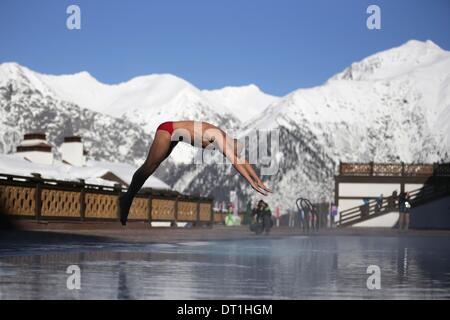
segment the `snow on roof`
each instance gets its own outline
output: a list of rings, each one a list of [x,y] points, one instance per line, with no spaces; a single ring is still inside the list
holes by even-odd
[[[0,173],[7,174],[25,176],[31,176],[32,173],[39,173],[43,178],[72,181],[76,181],[82,179],[89,184],[96,184],[100,185],[113,186],[115,182],[100,178],[110,172],[128,184],[131,182],[132,176],[137,168],[132,165],[108,162],[96,161],[88,161],[86,166],[80,167],[72,166],[57,160],[51,165],[40,164],[31,162],[18,155],[10,155],[0,154]],[[159,179],[151,176],[146,182],[144,187],[159,189],[171,189],[170,186]]]
[[[124,163],[117,163],[102,161],[101,162],[97,161],[89,160],[87,163],[87,167],[91,166],[94,167],[99,167],[107,169],[109,172],[113,173],[122,180],[128,184],[130,184],[133,175],[137,168],[132,165]],[[146,182],[143,187],[153,188],[158,189],[171,189],[170,186],[165,183],[161,180],[155,177],[150,176]]]

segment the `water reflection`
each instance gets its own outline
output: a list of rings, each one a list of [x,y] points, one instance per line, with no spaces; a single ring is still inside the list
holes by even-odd
[[[8,250],[8,256],[0,254],[0,299],[7,299],[222,299],[381,299],[450,298],[450,258],[446,245],[448,237],[402,237],[312,236],[277,239],[261,238],[253,240],[146,245],[130,245],[120,244],[72,248],[68,247],[32,248],[17,251],[15,256]],[[67,267],[75,263],[81,267],[81,290],[70,290],[66,289]],[[369,265],[378,265],[381,270],[381,290],[367,290],[366,282],[369,275],[366,271]]]

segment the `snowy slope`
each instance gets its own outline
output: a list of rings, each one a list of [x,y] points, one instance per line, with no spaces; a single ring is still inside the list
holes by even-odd
[[[2,63],[0,66],[0,87],[13,86],[17,88],[27,88],[35,92],[39,92],[43,95],[53,95],[54,93],[51,89],[41,78],[39,74],[32,71],[31,70],[16,63]]]
[[[115,117],[124,117],[143,126],[147,132],[154,133],[158,125],[164,121],[194,119],[209,121],[218,125],[224,125],[233,127],[237,125],[237,119],[223,107],[214,106],[205,98],[200,90],[185,80],[169,74],[159,74],[137,77],[125,82],[114,85],[108,85],[99,82],[86,72],[73,75],[53,76],[41,75],[37,76],[52,89],[60,99],[75,103],[83,107]]]
[[[45,131],[49,141],[53,146],[58,159],[57,147],[61,145],[64,137],[71,135],[81,135],[87,151],[92,159],[121,161],[137,164],[143,160],[147,153],[152,137],[138,125],[126,120],[112,117],[86,109],[81,108],[77,105],[67,101],[59,100],[49,87],[33,72],[16,64],[1,64],[0,69],[0,153],[13,152],[25,133],[39,131]]]
[[[332,139],[332,146],[339,155],[348,157],[355,156],[364,162],[370,159],[384,161],[388,155],[397,157],[405,161],[437,161],[441,158],[433,147],[428,154],[424,154],[428,146],[416,144],[422,140],[416,138],[429,137],[446,151],[450,149],[450,134],[448,118],[450,111],[450,53],[443,50],[430,41],[426,42],[410,41],[404,45],[372,56],[357,63],[332,78],[322,86],[309,89],[300,89],[283,98],[280,102],[267,108],[262,115],[250,121],[244,127],[248,130],[259,128],[277,128],[283,126],[289,129],[295,129],[297,125],[303,123],[309,127],[313,133],[319,136],[321,145],[325,146],[329,145],[327,138]],[[392,142],[390,150],[385,145],[377,150],[366,150],[361,146],[361,142],[368,142],[370,134],[377,143],[388,144]],[[361,148],[372,153],[366,154],[365,159],[360,159]],[[387,139],[381,139],[384,135]]]
[[[36,89],[45,95],[49,95],[56,99],[69,102],[90,110],[114,117],[126,117],[141,124],[149,133],[154,131],[159,123],[169,120],[178,120],[193,119],[204,120],[221,125],[233,127],[237,125],[239,121],[223,106],[213,106],[200,90],[185,80],[169,74],[159,74],[137,77],[123,83],[111,85],[101,83],[94,78],[86,71],[71,75],[46,75],[37,73],[27,68],[14,63],[2,63],[0,67],[0,81],[14,80],[19,84],[25,84]]]
[[[227,110],[234,115],[241,121],[246,121],[260,114],[267,106],[280,100],[280,98],[263,93],[256,85],[252,84],[251,85],[239,87],[227,87],[216,90],[203,90],[202,92],[211,102],[215,106],[219,108],[219,110]]]
[[[99,82],[86,71],[72,75],[53,76],[49,75],[35,75],[63,100],[70,101],[85,108],[117,117],[125,115],[131,120],[144,124],[145,128],[152,132],[159,123],[169,120],[202,119],[222,125],[229,125],[234,128],[237,121],[245,121],[261,112],[264,108],[280,98],[263,93],[255,84],[239,87],[227,87],[215,90],[205,90],[201,91],[185,80],[169,74],[159,74],[137,77],[125,82],[115,85],[108,85]],[[227,122],[223,117],[231,117],[233,121]]]

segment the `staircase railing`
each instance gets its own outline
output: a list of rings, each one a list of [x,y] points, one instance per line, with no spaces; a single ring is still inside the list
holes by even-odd
[[[378,204],[376,199],[369,200],[368,203],[359,206],[344,210],[340,214],[338,224],[339,227],[343,227],[348,226],[383,215],[398,209],[398,201],[397,197],[389,196],[390,197],[383,198],[381,204]],[[442,183],[444,184],[426,185],[419,189],[409,191],[411,206],[416,207],[423,204],[446,195],[450,195],[450,183]]]

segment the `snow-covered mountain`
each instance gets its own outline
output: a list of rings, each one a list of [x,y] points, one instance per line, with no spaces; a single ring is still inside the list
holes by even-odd
[[[239,87],[227,87],[216,90],[203,90],[202,92],[218,110],[226,110],[241,121],[246,121],[261,114],[266,107],[280,100],[280,98],[275,96],[269,95],[263,92],[255,85],[251,83],[251,85]]]
[[[36,90],[57,100],[72,103],[82,108],[116,118],[128,120],[140,126],[149,134],[153,134],[159,124],[166,121],[194,119],[209,122],[234,131],[239,128],[242,121],[256,115],[278,98],[265,94],[254,85],[242,87],[227,87],[219,90],[207,91],[202,91],[186,81],[173,75],[167,74],[159,74],[137,77],[125,82],[114,85],[110,85],[99,82],[86,71],[71,75],[50,75],[40,74],[15,63],[5,63],[0,65],[0,81],[15,81],[19,87],[24,86],[35,88]],[[172,159],[177,163],[189,163],[193,158],[195,151],[188,147],[182,145],[173,152]],[[238,117],[243,114],[243,118]]]
[[[159,123],[165,120],[189,119],[206,120],[228,129],[238,129],[241,135],[260,129],[278,129],[280,137],[280,147],[277,156],[279,172],[264,178],[275,191],[268,200],[271,205],[279,205],[283,208],[293,207],[295,198],[301,195],[318,201],[331,199],[334,175],[339,161],[379,161],[432,162],[450,160],[450,52],[443,50],[432,42],[410,41],[401,46],[381,52],[355,63],[320,86],[297,90],[281,98],[266,95],[253,85],[242,87],[228,87],[217,90],[201,90],[184,80],[171,75],[152,75],[139,77],[117,85],[102,84],[85,72],[72,75],[57,76],[43,75],[13,63],[0,64],[0,132],[18,128],[22,131],[41,128],[50,133],[50,141],[56,143],[68,131],[82,135],[95,159],[139,163],[147,151],[151,135]],[[189,161],[196,150],[182,144],[157,173],[158,177],[180,191],[214,196],[219,201],[228,200],[228,190],[237,190],[243,199],[258,197],[228,165],[192,165]]]
[[[244,128],[253,130],[259,128],[285,128],[295,131],[299,125],[310,130],[317,138],[320,145],[329,150],[334,158],[346,161],[392,161],[399,160],[407,162],[427,161],[432,162],[441,160],[446,151],[450,151],[450,54],[431,42],[410,41],[400,47],[376,54],[354,64],[319,87],[298,90],[284,97],[279,103],[269,106],[263,114],[247,123]]]
[[[81,108],[76,104],[58,99],[51,88],[35,73],[16,64],[1,64],[0,69],[0,153],[13,151],[24,134],[28,132],[43,131],[47,133],[49,142],[57,149],[61,144],[65,136],[76,134],[82,136],[86,148],[91,158],[95,160],[112,160],[136,164],[140,164],[146,155],[148,146],[151,142],[151,135],[145,132],[142,127],[124,119],[112,117],[104,114]]]
[[[2,64],[4,71],[9,70],[9,74],[14,73],[10,70],[18,69],[40,89],[54,94],[58,99],[74,103],[83,108],[115,117],[126,117],[130,120],[139,123],[149,132],[154,132],[159,123],[169,120],[177,120],[192,119],[205,120],[231,128],[236,128],[241,122],[259,114],[266,107],[280,98],[263,93],[255,84],[241,87],[227,87],[216,90],[200,90],[188,82],[171,74],[157,74],[137,77],[123,83],[112,85],[105,84],[98,81],[85,71],[71,75],[46,75],[37,73],[13,63]]]
[[[126,118],[139,124],[150,133],[155,131],[158,124],[168,120],[194,119],[205,120],[232,127],[239,121],[225,109],[219,110],[211,105],[207,99],[203,96],[201,91],[186,81],[170,74],[153,75],[137,77],[126,82],[115,85],[110,85],[99,82],[87,72],[82,72],[72,75],[46,75],[37,73],[13,63],[6,63],[1,65],[3,72],[9,74],[20,73],[31,82],[42,92],[49,93],[55,98],[75,104],[83,108],[118,118]]]
[[[262,113],[243,124],[242,134],[261,129],[278,129],[280,134],[279,173],[265,178],[267,182],[275,191],[268,199],[269,203],[292,208],[298,196],[305,196],[318,201],[331,200],[333,185],[333,177],[340,161],[379,162],[433,162],[450,160],[450,52],[444,51],[432,42],[410,41],[400,47],[381,52],[355,63],[320,86],[293,92],[267,107]],[[205,166],[198,173],[198,167],[182,168],[178,175],[172,171],[171,176],[166,176],[177,188],[205,192],[212,188],[216,198],[225,199],[222,186],[240,191],[241,196],[259,197],[251,189],[239,182],[233,171],[220,167]]]

